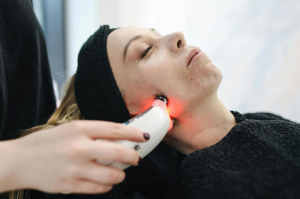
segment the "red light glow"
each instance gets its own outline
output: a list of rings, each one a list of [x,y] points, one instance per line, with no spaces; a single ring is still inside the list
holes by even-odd
[[[183,107],[180,102],[171,98],[172,99],[168,99],[168,106],[166,108],[167,111],[171,117],[175,118],[182,113],[183,109]],[[143,106],[142,112],[146,110],[153,105],[153,100],[152,102],[147,100],[148,101],[144,101]]]
[[[167,108],[167,110],[170,116],[171,116],[175,118],[182,112],[183,108],[183,107],[179,101],[173,99],[169,99],[169,104]]]

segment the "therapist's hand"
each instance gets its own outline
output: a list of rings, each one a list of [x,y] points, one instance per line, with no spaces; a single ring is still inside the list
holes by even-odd
[[[95,139],[128,140],[139,142],[143,142],[147,141],[147,136],[141,131],[135,128],[117,123],[97,121],[75,121],[47,130],[43,130],[6,143],[10,145],[10,151],[5,162],[11,166],[6,181],[6,190],[30,188],[52,193],[70,192],[75,193],[103,193],[109,191],[113,185],[122,182],[125,177],[125,173],[121,170],[101,165],[94,161],[98,159],[123,162],[132,165],[138,165],[140,158],[137,151],[113,142],[96,142]]]

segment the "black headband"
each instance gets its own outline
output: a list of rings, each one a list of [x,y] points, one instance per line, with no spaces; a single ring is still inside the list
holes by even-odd
[[[75,94],[78,106],[84,118],[90,120],[101,120],[117,122],[121,123],[126,121],[130,118],[130,114],[123,99],[120,91],[116,83],[107,55],[107,37],[114,29],[109,29],[109,25],[103,25],[86,41],[79,52],[78,61],[78,65],[75,80]]]

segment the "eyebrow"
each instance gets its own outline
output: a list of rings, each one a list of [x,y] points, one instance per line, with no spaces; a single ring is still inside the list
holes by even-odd
[[[124,60],[125,62],[127,52],[130,45],[135,41],[141,38],[141,36],[139,35],[137,35],[135,36],[129,40],[129,41],[124,48]],[[156,29],[152,28],[149,30],[156,31],[154,30]]]

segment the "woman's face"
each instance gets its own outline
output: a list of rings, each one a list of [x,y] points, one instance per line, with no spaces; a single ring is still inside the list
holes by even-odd
[[[118,29],[109,34],[107,42],[107,49],[109,61],[116,81],[121,91],[130,114],[136,115],[149,108],[157,95],[163,95],[168,98],[170,115],[176,119],[185,116],[191,110],[197,106],[206,102],[212,95],[216,94],[217,90],[222,78],[221,73],[218,68],[214,66],[209,58],[198,47],[187,45],[183,32],[177,32],[163,36],[154,30],[135,27],[128,27]]]

